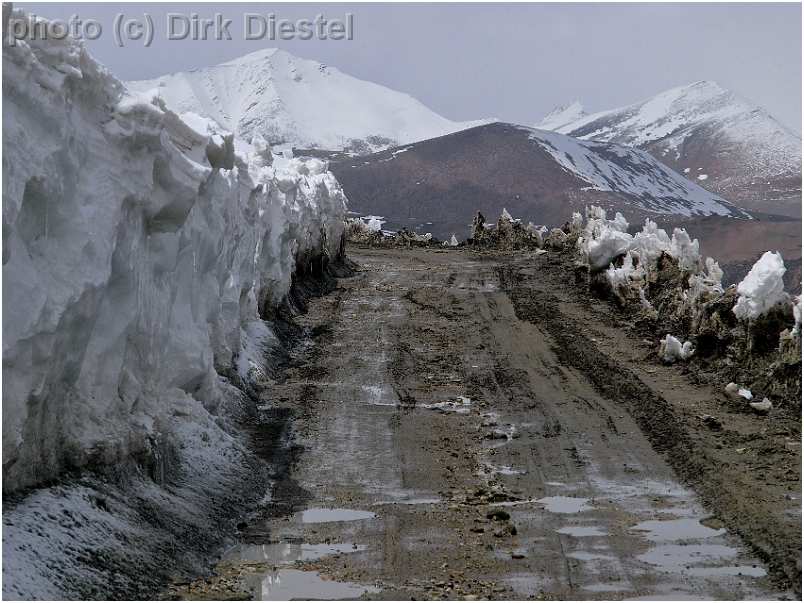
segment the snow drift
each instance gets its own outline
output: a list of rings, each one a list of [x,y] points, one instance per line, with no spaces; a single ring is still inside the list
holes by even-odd
[[[226,392],[216,372],[233,366],[241,351],[241,327],[287,295],[296,265],[319,255],[335,257],[340,249],[345,202],[341,188],[322,162],[277,159],[259,138],[253,147],[216,132],[214,125],[200,118],[183,121],[157,98],[133,95],[73,40],[33,41],[4,49],[3,192],[4,363],[3,418],[4,489],[10,491],[55,477],[64,469],[84,466],[92,462],[113,463],[133,454],[148,453],[166,418],[179,406],[191,414],[214,414]]]

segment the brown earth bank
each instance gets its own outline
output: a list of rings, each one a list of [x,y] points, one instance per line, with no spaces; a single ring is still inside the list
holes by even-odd
[[[259,418],[251,425],[253,447],[271,466],[272,485],[257,511],[240,522],[237,541],[208,576],[169,588],[170,598],[284,598],[455,599],[790,598],[800,591],[800,418],[780,411],[759,417],[725,400],[721,388],[679,368],[658,364],[655,342],[572,282],[570,259],[557,253],[479,254],[466,250],[349,248],[357,275],[342,279],[334,293],[312,301],[298,323],[309,336],[278,381],[260,392]]]

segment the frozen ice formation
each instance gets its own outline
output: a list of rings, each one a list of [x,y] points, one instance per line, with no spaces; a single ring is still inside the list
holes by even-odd
[[[135,454],[151,454],[154,440],[165,437],[176,415],[193,422],[213,415],[229,392],[215,370],[236,366],[246,343],[252,346],[254,337],[242,334],[244,328],[287,295],[294,272],[317,258],[335,257],[340,253],[346,202],[341,188],[322,161],[274,157],[262,137],[244,143],[197,114],[176,115],[150,94],[132,94],[78,43],[69,39],[33,40],[4,48],[3,191],[3,359],[3,435],[4,487],[9,491],[53,478],[66,467],[114,463]],[[28,18],[16,10],[11,18]]]

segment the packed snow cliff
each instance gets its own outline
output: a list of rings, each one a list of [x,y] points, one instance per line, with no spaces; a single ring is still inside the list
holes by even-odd
[[[226,391],[216,371],[233,366],[242,352],[241,331],[265,309],[280,302],[288,292],[296,265],[314,256],[338,256],[346,201],[340,187],[323,162],[276,159],[265,142],[257,138],[250,145],[215,132],[215,125],[201,118],[183,120],[153,96],[132,94],[71,39],[27,42],[4,48],[3,193],[4,364],[3,415],[4,490],[8,492],[56,477],[63,470],[94,462],[113,463],[131,454],[146,452],[165,419],[181,406],[183,413],[214,414]]]
[[[253,411],[245,394],[263,367],[266,347],[278,343],[266,318],[287,299],[295,275],[319,269],[341,255],[346,201],[340,186],[321,160],[282,159],[259,135],[245,141],[221,131],[217,124],[198,115],[177,116],[157,96],[131,93],[75,41],[49,39],[3,47],[3,492],[3,595],[8,598],[153,598],[157,588],[183,571],[199,570],[247,501],[245,483],[259,497],[266,470],[245,446],[236,421]],[[4,18],[29,19],[24,13],[4,7]]]

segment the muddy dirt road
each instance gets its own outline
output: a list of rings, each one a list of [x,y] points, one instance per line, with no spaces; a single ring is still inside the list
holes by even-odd
[[[511,294],[513,274],[505,261],[460,251],[351,249],[350,256],[360,267],[355,276],[341,280],[335,292],[311,302],[308,313],[300,318],[312,337],[261,408],[261,426],[255,430],[255,443],[274,467],[274,484],[257,513],[242,523],[239,544],[227,552],[211,578],[172,588],[170,595],[185,598],[546,598],[598,599],[625,598],[781,598],[791,594],[777,588],[779,580],[721,520],[731,515],[713,512],[676,475],[666,454],[659,454],[636,422],[645,422],[601,383],[593,351],[604,347],[606,334],[587,329],[559,302],[527,308],[538,292]],[[798,483],[779,486],[794,495],[779,503],[792,531],[801,522]],[[680,379],[670,387],[677,397],[693,386]],[[559,336],[556,328],[571,317],[576,328]],[[661,367],[647,381],[660,381]],[[568,354],[586,359],[574,363]]]

